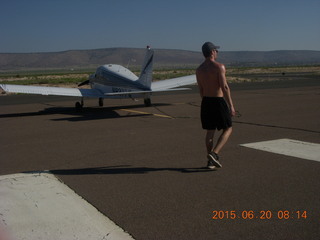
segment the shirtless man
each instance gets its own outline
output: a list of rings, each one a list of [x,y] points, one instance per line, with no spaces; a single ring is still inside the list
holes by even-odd
[[[227,83],[225,74],[226,70],[224,65],[216,61],[218,54],[218,49],[219,47],[210,42],[206,42],[202,47],[202,51],[205,58],[205,61],[197,68],[196,75],[201,98],[202,98],[201,107],[201,120],[203,129],[207,130],[205,139],[207,151],[208,164],[207,167],[211,169],[222,167],[221,162],[220,164],[218,154],[227,141],[232,132],[232,124],[231,117],[235,115],[235,110],[233,104],[229,87]],[[212,144],[216,128],[219,132],[222,128],[222,132],[215,146]]]

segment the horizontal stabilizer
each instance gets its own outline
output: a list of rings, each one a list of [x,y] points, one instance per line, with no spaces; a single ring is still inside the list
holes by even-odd
[[[196,76],[194,75],[188,75],[190,76],[185,76],[176,78],[152,82],[151,89],[154,91],[167,90],[183,86],[195,84],[196,82]]]

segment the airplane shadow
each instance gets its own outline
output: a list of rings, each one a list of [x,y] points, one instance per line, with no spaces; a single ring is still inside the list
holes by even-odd
[[[108,175],[121,174],[143,174],[155,172],[167,171],[171,171],[183,173],[199,173],[210,172],[214,171],[205,167],[199,168],[161,168],[139,167],[132,167],[129,165],[118,165],[120,166],[99,167],[91,168],[69,169],[62,169],[50,170],[49,172],[56,175],[85,175],[104,174]],[[34,173],[34,171],[32,172],[23,172],[26,173]]]
[[[46,116],[53,115],[69,115],[69,117],[61,118],[56,118],[50,120],[54,121],[69,121],[73,122],[82,121],[86,121],[104,119],[123,118],[145,116],[149,116],[153,114],[149,114],[137,113],[131,112],[124,115],[120,115],[117,111],[123,109],[127,109],[144,108],[144,105],[139,105],[122,106],[106,107],[86,107],[80,110],[77,110],[73,107],[49,107],[37,112],[16,113],[4,114],[0,114],[0,118],[9,118],[28,117],[39,116],[48,115]],[[152,107],[170,106],[172,104],[166,104],[160,103],[158,104],[152,104],[151,108]]]

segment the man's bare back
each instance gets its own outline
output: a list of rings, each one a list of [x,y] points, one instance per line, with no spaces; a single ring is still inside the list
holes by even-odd
[[[224,97],[230,109],[231,115],[234,116],[235,112],[232,101],[229,87],[227,83],[225,74],[226,70],[224,65],[215,61],[216,56],[212,55],[212,58],[206,58],[204,62],[197,68],[196,74],[198,85],[201,97]]]
[[[219,62],[208,61],[206,60],[198,67],[197,72],[197,79],[200,91],[201,98],[202,97],[223,97],[223,93],[220,84],[219,78],[221,74],[221,72],[224,68],[223,64],[217,63]]]

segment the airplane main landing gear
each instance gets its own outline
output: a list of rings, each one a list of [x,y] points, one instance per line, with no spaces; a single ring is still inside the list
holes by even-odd
[[[104,104],[103,99],[104,98],[99,98],[99,106],[102,107],[103,107]]]
[[[83,100],[82,98],[81,102],[76,102],[75,106],[76,110],[81,110],[83,108],[84,104]]]

